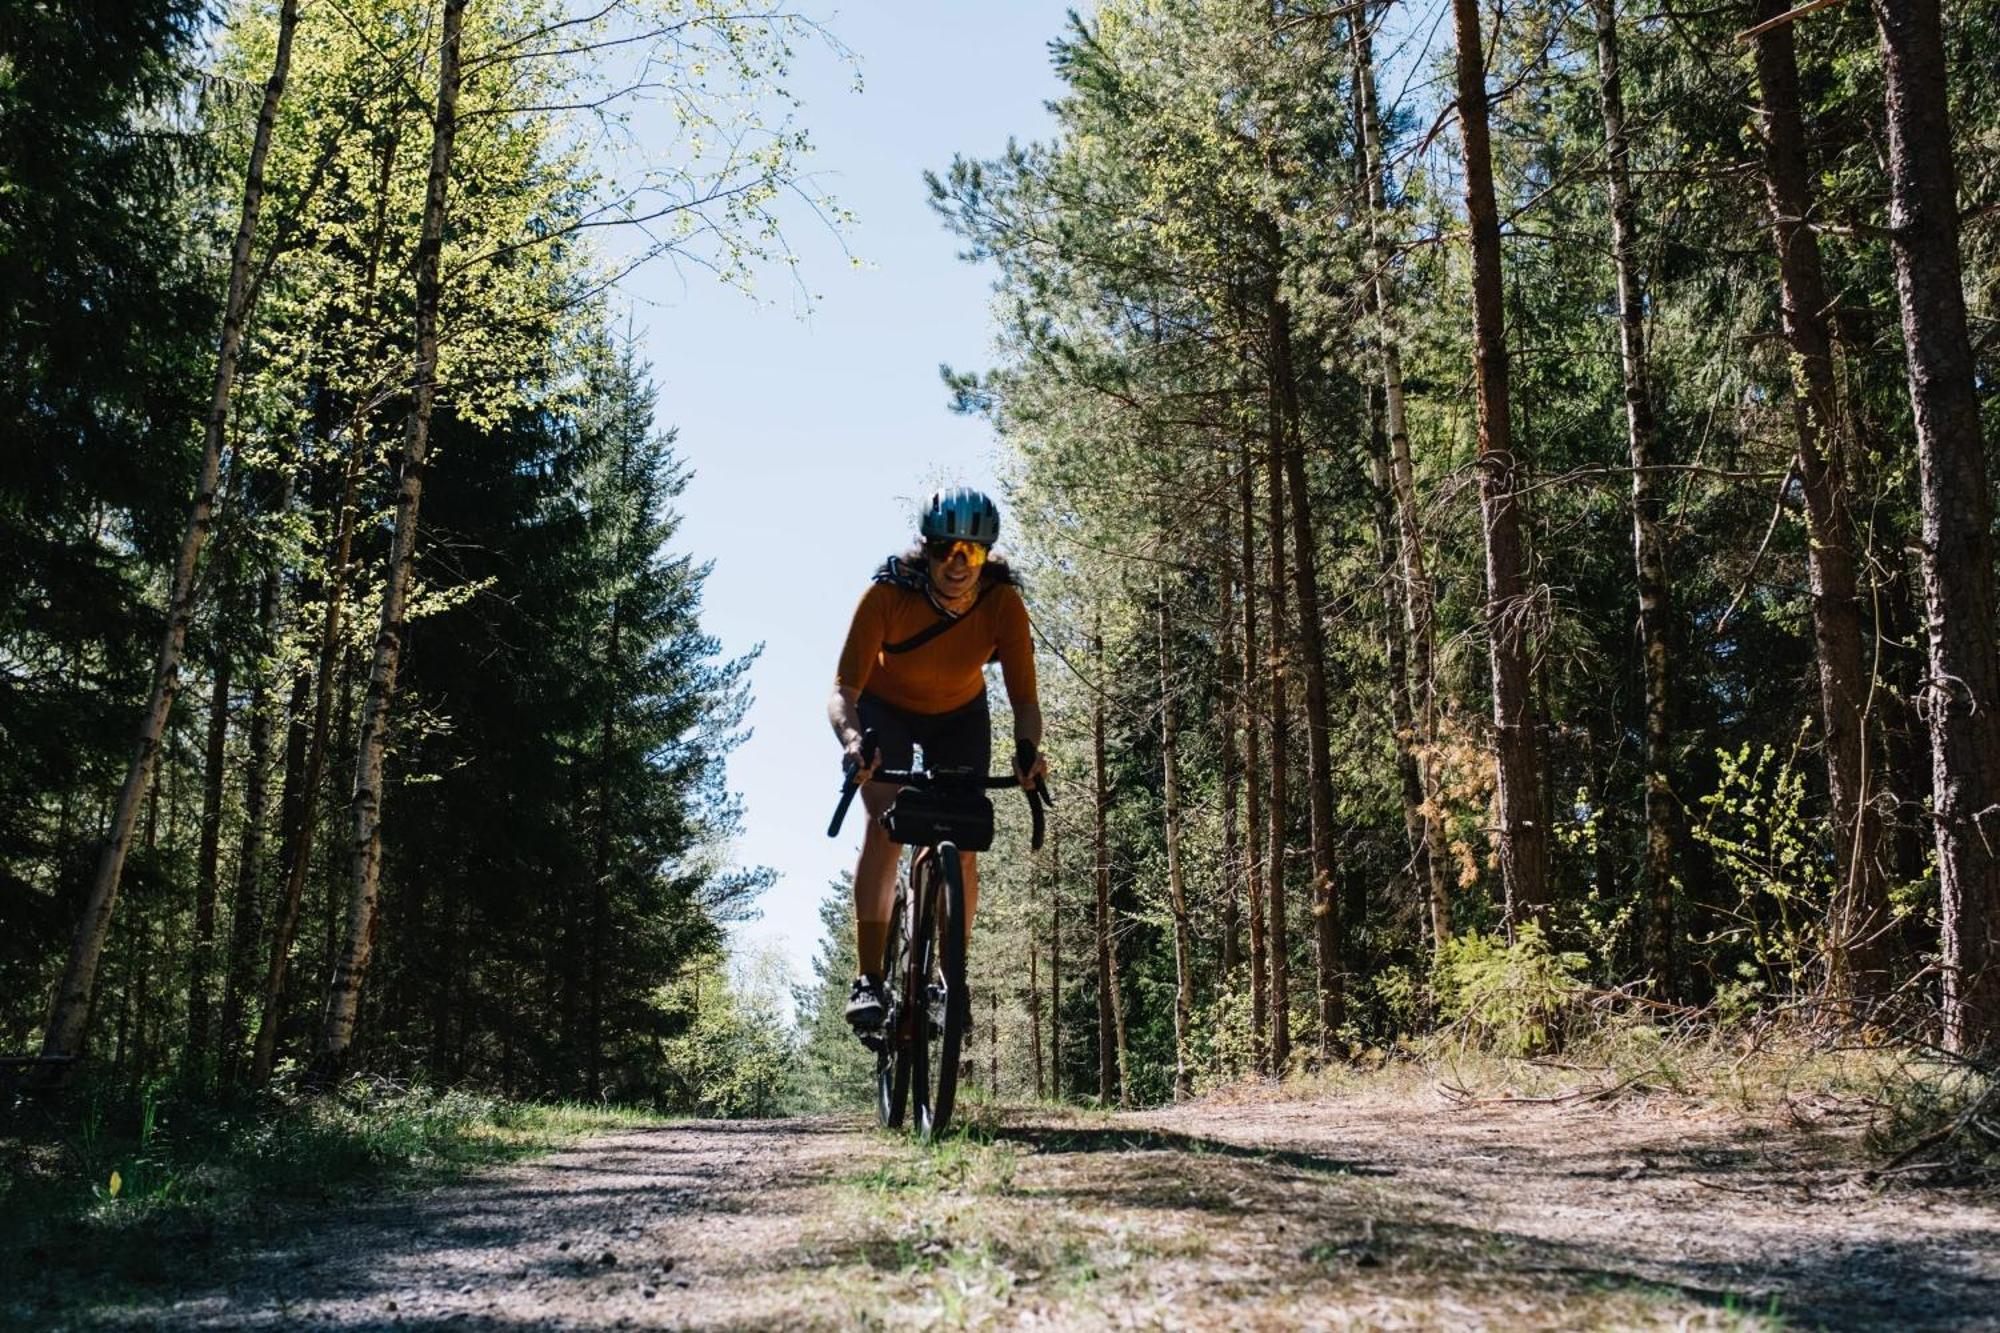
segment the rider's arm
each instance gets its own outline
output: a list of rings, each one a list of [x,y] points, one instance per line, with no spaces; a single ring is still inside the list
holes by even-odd
[[[858,744],[863,730],[858,715],[858,691],[836,686],[828,704],[828,715],[833,731],[844,748]]]
[[[828,706],[829,721],[843,748],[858,755],[862,731],[858,715],[858,698],[874,668],[886,635],[886,619],[881,585],[873,585],[857,606],[837,664],[835,687]]]

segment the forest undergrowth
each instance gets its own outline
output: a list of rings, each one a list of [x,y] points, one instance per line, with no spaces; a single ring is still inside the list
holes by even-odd
[[[360,1076],[325,1095],[306,1094],[286,1079],[260,1095],[222,1102],[179,1094],[169,1086],[139,1089],[85,1083],[56,1103],[21,1102],[0,1113],[0,1285],[54,1268],[103,1291],[163,1281],[171,1271],[223,1246],[302,1224],[310,1212],[368,1190],[413,1190],[448,1184],[479,1168],[528,1158],[590,1135],[661,1122],[654,1112],[610,1105],[520,1102],[469,1090],[450,1090]]]
[[[1589,986],[1531,933],[1511,948],[1460,948],[1447,956],[1437,989],[1440,1026],[1407,1044],[1400,1062],[1379,1058],[1459,1104],[1585,1105],[1648,1097],[1676,1098],[1807,1132],[1834,1127],[1853,1128],[1864,1175],[1923,1174],[1940,1183],[2000,1183],[2000,1081],[1990,1061],[1944,1050],[1928,1039],[1925,1007],[1883,1003],[1863,1018],[1847,1004],[1805,997],[1786,1004],[1733,1010],[1726,1000],[1699,1007],[1664,1004],[1628,989]]]
[[[1993,1121],[1998,1085],[1991,1072],[1932,1049],[1902,1045],[1839,1043],[1800,1033],[1768,1034],[1711,1030],[1678,1034],[1643,1026],[1602,1031],[1555,1054],[1517,1055],[1451,1043],[1449,1033],[1428,1044],[1423,1058],[1386,1066],[1379,1076],[1428,1087],[1455,1105],[1603,1106],[1659,1098],[1767,1123],[1780,1133],[1818,1134],[1832,1129],[1849,1140],[1863,1178],[1915,1175],[1937,1184],[2000,1185],[2000,1136]],[[1319,1085],[1344,1079],[1302,1079],[1295,1095],[1312,1096]]]

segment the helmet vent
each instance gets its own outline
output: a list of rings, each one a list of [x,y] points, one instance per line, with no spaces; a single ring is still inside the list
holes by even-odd
[[[936,492],[924,508],[919,525],[921,535],[926,538],[963,538],[990,545],[998,538],[1000,524],[998,508],[988,496],[969,488],[956,487]]]

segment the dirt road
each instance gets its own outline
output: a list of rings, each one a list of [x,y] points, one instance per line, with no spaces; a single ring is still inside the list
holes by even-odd
[[[1837,1107],[1818,1134],[1670,1101],[1596,1106],[1451,1106],[1434,1092],[1351,1093],[1314,1101],[1249,1094],[1129,1117],[975,1111],[975,1133],[927,1151],[845,1119],[684,1124],[614,1135],[420,1196],[400,1195],[334,1207],[277,1241],[212,1255],[166,1276],[159,1299],[89,1320],[95,1327],[412,1329],[1293,1328],[2000,1328],[2000,1200],[1861,1175]]]

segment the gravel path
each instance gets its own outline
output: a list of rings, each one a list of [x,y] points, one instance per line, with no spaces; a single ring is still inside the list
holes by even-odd
[[[784,1314],[758,1298],[754,1279],[773,1245],[783,1246],[804,1228],[813,1191],[853,1149],[856,1132],[848,1122],[789,1120],[685,1123],[597,1138],[524,1165],[488,1171],[425,1195],[393,1195],[343,1208],[274,1244],[229,1257],[210,1273],[180,1275],[175,1298],[110,1321],[128,1327],[243,1329],[425,1329],[778,1327]]]
[[[2000,1199],[1870,1178],[1854,1150],[1857,1129],[1837,1102],[1795,1108],[1809,1123],[1778,1126],[1672,1097],[1602,1109],[1586,1105],[1451,1105],[1443,1099],[1379,1093],[1345,1096],[1331,1106],[1264,1101],[1241,1107],[1222,1100],[1139,1118],[1188,1135],[1303,1152],[1332,1152],[1394,1171],[1395,1209],[1416,1232],[1412,1245],[1470,1237],[1507,1255],[1496,1267],[1566,1283],[1648,1285],[1681,1298],[1667,1303],[1747,1313],[1775,1310],[1788,1327],[1915,1329],[2000,1328]]]
[[[970,1138],[930,1152],[844,1120],[686,1123],[613,1135],[421,1195],[391,1195],[329,1209],[193,1271],[174,1274],[159,1302],[101,1317],[96,1326],[239,1329],[1300,1328],[2000,1328],[2000,1208],[1992,1198],[1864,1179],[1850,1158],[1851,1128],[1787,1129],[1677,1102],[1612,1106],[1450,1106],[1433,1093],[1381,1089],[1304,1101],[1251,1092],[1128,1117],[991,1112]]]

